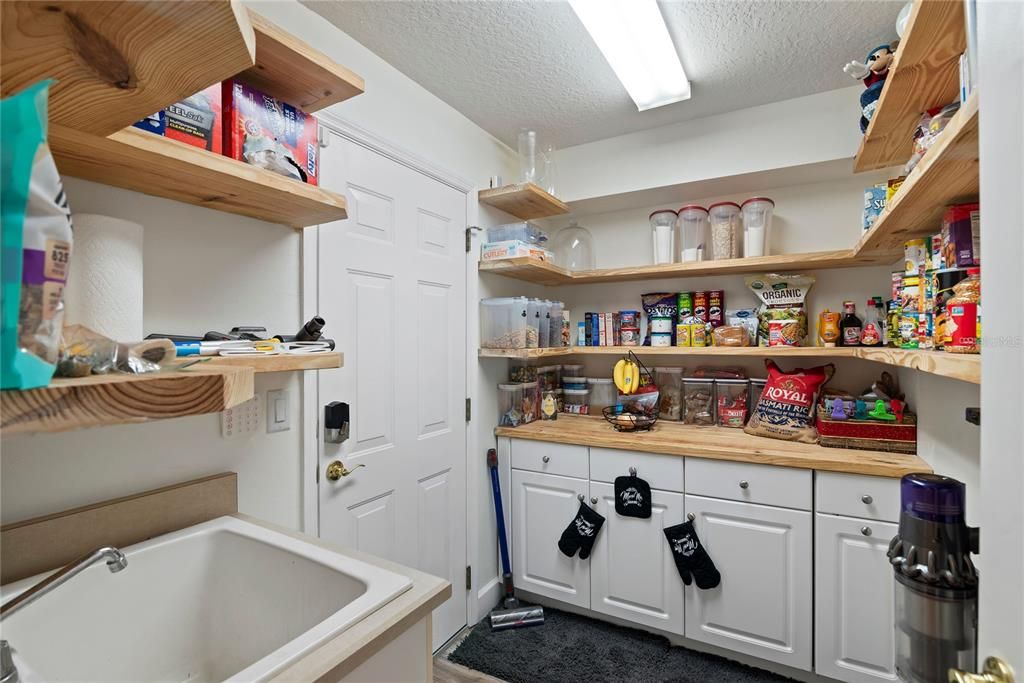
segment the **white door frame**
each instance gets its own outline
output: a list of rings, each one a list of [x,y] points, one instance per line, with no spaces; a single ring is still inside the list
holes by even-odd
[[[321,126],[342,137],[463,193],[466,198],[466,226],[476,225],[480,206],[476,200],[476,186],[470,181],[333,113],[325,111],[316,115]],[[319,537],[318,483],[320,426],[319,422],[322,403],[319,398],[317,376],[311,371],[302,374],[302,446],[301,471],[303,532]],[[318,242],[320,226],[313,226],[301,232],[301,307],[303,322],[318,314],[319,304]],[[478,284],[476,276],[476,260],[466,258],[466,330],[465,349],[466,377],[465,397],[473,398],[471,387],[476,387],[478,368],[475,351],[476,333],[476,306],[469,304],[478,298]],[[470,487],[478,485],[470,449],[475,441],[473,429],[468,425],[465,434],[466,497],[464,512],[466,516],[466,565],[471,564],[478,551],[477,544],[479,519],[470,513]],[[477,607],[477,591],[467,591],[467,623],[473,623]],[[463,586],[455,585],[452,590],[464,590]]]

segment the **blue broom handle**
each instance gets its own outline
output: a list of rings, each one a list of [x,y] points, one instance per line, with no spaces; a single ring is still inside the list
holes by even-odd
[[[503,574],[510,574],[510,564],[506,536],[506,532],[498,474],[498,469],[496,465],[489,466],[491,476],[491,480],[497,520],[499,544],[502,563]]]

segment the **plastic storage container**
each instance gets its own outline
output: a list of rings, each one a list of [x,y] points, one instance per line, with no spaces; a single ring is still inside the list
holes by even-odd
[[[739,257],[742,231],[741,205],[731,202],[719,202],[708,207],[710,230],[710,259],[719,260]]]
[[[595,269],[595,261],[592,237],[588,230],[573,221],[570,225],[558,231],[555,235],[552,246],[554,251],[556,264],[573,271],[590,270]]]
[[[755,379],[750,379],[748,410],[748,420],[758,402],[765,387],[767,380],[762,378],[757,378]]]
[[[684,423],[692,425],[714,425],[716,421],[714,393],[714,379],[692,378],[683,378],[683,400],[682,411]]]
[[[563,368],[562,385],[564,389],[588,389],[587,378],[578,376],[565,376],[564,371],[564,365]]]
[[[498,384],[498,425],[504,427],[516,427],[524,423],[522,410],[523,396],[523,384]]]
[[[682,367],[655,367],[655,381],[660,394],[659,419],[678,421],[682,419]]]
[[[595,415],[606,407],[613,406],[617,403],[618,392],[611,378],[588,378],[588,387],[590,394],[589,403]]]
[[[708,209],[698,205],[686,205],[678,211],[678,222],[680,230],[681,241],[680,260],[684,262],[702,261],[705,257],[705,250],[708,222]]]
[[[573,389],[563,388],[564,402],[564,412],[571,414],[589,414],[589,389]]]
[[[561,387],[561,374],[562,366],[558,365],[538,367],[536,373],[536,378],[540,385],[541,391],[553,390]]]
[[[490,227],[486,231],[487,243],[509,241],[516,240],[532,244],[542,244],[548,240],[548,236],[537,226],[528,222],[517,222]]]
[[[724,427],[741,428],[745,425],[749,411],[749,379],[717,379],[715,385],[717,423]]]
[[[537,376],[538,369],[536,367],[528,366],[511,366],[509,374],[509,383],[523,383],[533,381],[537,381],[538,377]]]
[[[524,424],[531,422],[540,418],[540,408],[541,394],[538,382],[529,382],[521,384],[522,390],[522,411]]]
[[[541,348],[548,348],[551,344],[551,335],[550,314],[552,302],[547,300],[540,300],[540,312],[539,341],[538,346]]]
[[[481,348],[507,349],[528,348],[528,339],[531,333],[527,325],[527,314],[528,300],[524,297],[501,297],[481,300],[480,311],[481,328],[480,337]],[[532,333],[536,335],[535,328]],[[535,341],[532,346],[537,346]]]
[[[653,264],[659,264],[670,263],[674,262],[675,247],[676,241],[675,237],[677,217],[677,212],[670,210],[659,210],[649,214],[649,220],[652,232]]]
[[[562,364],[562,377],[564,382],[566,378],[581,377],[583,376],[583,370],[584,366],[581,364]]]
[[[550,326],[549,347],[560,347],[564,345],[563,341],[562,332],[564,316],[564,303],[560,301],[551,301],[549,308]]]
[[[527,304],[527,310],[526,323],[527,327],[526,340],[526,348],[538,348],[539,345],[542,309],[543,305],[541,300],[537,299],[528,299]]]
[[[774,206],[774,201],[766,197],[756,197],[745,200],[741,205],[743,221],[744,237],[743,256],[748,257],[756,257],[769,255],[771,228]]]

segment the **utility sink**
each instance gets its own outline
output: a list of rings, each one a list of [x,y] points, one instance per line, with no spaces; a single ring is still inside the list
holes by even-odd
[[[22,681],[264,681],[412,587],[410,578],[237,517],[223,517],[122,549],[128,560],[127,569],[113,575],[102,562],[7,618],[1,624],[2,637],[10,642]],[[1,587],[4,602],[46,577],[46,573]]]

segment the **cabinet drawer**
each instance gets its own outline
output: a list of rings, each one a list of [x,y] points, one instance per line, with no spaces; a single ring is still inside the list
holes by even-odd
[[[676,456],[651,454],[634,451],[599,448],[590,448],[590,478],[594,481],[613,483],[617,477],[629,475],[631,467],[636,468],[637,476],[645,480],[654,489],[678,492],[684,492],[684,458]]]
[[[816,508],[818,512],[870,519],[896,522],[899,518],[900,494],[899,487],[900,479],[894,478],[829,472],[817,472],[815,476],[816,480]]]
[[[511,467],[517,469],[587,479],[589,474],[587,447],[518,439],[512,438],[511,443]]]
[[[686,462],[686,493],[732,500],[806,510],[811,510],[812,488],[812,470],[755,464],[711,460],[690,457]]]

